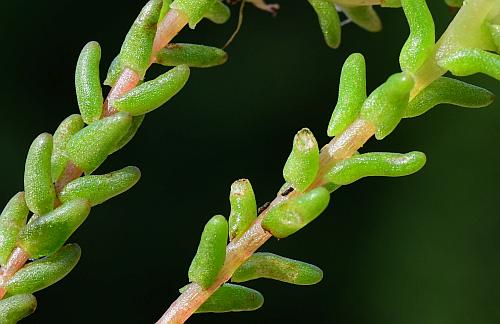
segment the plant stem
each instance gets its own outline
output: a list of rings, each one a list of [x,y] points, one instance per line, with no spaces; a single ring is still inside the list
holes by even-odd
[[[167,45],[182,29],[188,22],[187,16],[181,12],[171,9],[166,15],[162,21],[158,25],[153,46],[152,65],[159,50]],[[109,100],[117,98],[136,87],[140,80],[139,75],[130,69],[124,69],[114,87],[110,91],[107,98],[104,103],[104,108],[103,117],[112,115],[117,111],[109,105]],[[0,301],[5,294],[5,290],[2,288],[7,281],[21,268],[22,268],[29,258],[29,256],[22,248],[17,247],[10,256],[6,266],[0,269]],[[55,185],[56,192],[58,193],[70,182],[80,177],[84,172],[70,161],[63,172],[62,175]]]
[[[230,279],[235,271],[273,235],[262,228],[261,223],[267,214],[270,208],[286,200],[301,194],[297,191],[293,191],[287,196],[278,195],[265,210],[261,213],[257,219],[247,231],[240,238],[229,243],[226,249],[226,259],[223,267],[214,283],[208,288],[203,290],[201,286],[196,283],[189,284],[186,291],[179,296],[156,324],[180,324],[185,322],[218,288]],[[328,169],[330,165],[336,161],[350,157],[372,137],[375,131],[375,127],[370,123],[362,119],[358,119],[344,132],[324,147],[321,151],[322,162],[317,183],[308,189],[313,189],[321,184],[321,177]]]

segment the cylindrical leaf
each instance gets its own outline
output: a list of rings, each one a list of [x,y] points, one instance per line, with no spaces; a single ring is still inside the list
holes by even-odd
[[[67,155],[74,164],[87,173],[91,173],[101,165],[101,164],[114,149],[121,138],[126,134],[130,127],[132,122],[132,117],[126,113],[118,113],[111,116],[107,117],[95,122],[76,133],[69,141],[66,146],[66,151]]]
[[[0,301],[0,323],[5,324],[15,324],[22,319],[33,313],[36,310],[37,304],[36,298],[30,294],[20,294],[1,300]]]
[[[222,0],[218,0],[213,3],[213,4],[208,10],[205,14],[204,17],[217,24],[222,24],[228,21],[231,13],[229,7],[224,4]]]
[[[497,53],[499,53],[500,55],[500,24],[490,24],[489,27],[490,33],[492,37],[494,43],[497,49]]]
[[[283,173],[284,178],[288,183],[292,184],[294,188],[300,191],[303,191],[313,183],[319,170],[319,150],[317,142],[310,129],[304,128],[295,135],[292,150],[284,166]]]
[[[377,128],[375,136],[378,140],[382,139],[391,133],[396,127],[400,121],[408,104],[410,93],[414,85],[414,81],[410,75],[406,73],[399,73],[393,75],[383,84],[373,91],[362,106],[360,115],[362,119],[372,122]]]
[[[117,55],[113,60],[108,69],[107,75],[105,80],[102,84],[113,87],[120,76],[122,72],[124,67],[121,61],[120,56],[121,55]]]
[[[170,5],[172,2],[172,0],[162,0],[162,6],[158,20],[159,22],[163,20],[163,19],[166,15],[170,9]]]
[[[339,162],[325,175],[325,179],[333,183],[340,185],[348,185],[364,177],[373,176],[397,177],[410,175],[420,170],[426,164],[426,157],[424,153],[420,152],[412,152],[404,154],[379,152],[369,153],[357,155]]]
[[[492,53],[479,49],[464,49],[454,53],[449,56],[444,58],[438,62],[439,65],[448,70],[453,74],[459,76],[466,76],[478,73],[482,73],[490,76],[500,81],[500,55]]]
[[[52,182],[51,169],[51,157],[53,145],[53,137],[49,134],[43,133],[34,140],[29,150],[27,157],[25,166],[24,181],[26,202],[30,210],[34,213],[41,215],[47,213],[53,209],[56,196],[54,187]]]
[[[16,246],[16,242],[18,235],[22,228],[26,223],[29,211],[25,201],[25,193],[20,192],[10,199],[0,215],[0,266],[4,266],[7,262],[9,257]]]
[[[245,179],[237,180],[231,185],[231,189],[229,197],[231,208],[229,219],[229,239],[232,240],[241,236],[250,226],[257,217],[257,208],[256,201],[253,189],[249,180]]]
[[[113,153],[119,150],[129,143],[134,137],[142,124],[144,120],[145,116],[146,115],[139,115],[137,116],[133,116],[132,119],[131,125],[129,129],[125,135],[120,139],[113,149],[111,153]]]
[[[126,191],[136,184],[141,175],[140,170],[136,167],[131,166],[105,175],[93,175],[81,177],[71,182],[63,188],[59,195],[59,199],[63,203],[69,202],[76,199],[83,199],[89,201],[93,207],[94,206],[102,203],[107,200],[112,198]]]
[[[184,13],[188,18],[190,28],[194,29],[197,23],[203,19],[206,14],[211,8],[217,0],[176,0],[171,4],[170,8],[178,10]]]
[[[315,11],[318,17],[320,25],[325,41],[329,47],[333,48],[337,48],[340,44],[341,38],[341,28],[340,19],[335,5],[332,1],[328,0],[307,0],[311,5]]]
[[[208,288],[213,282],[222,268],[225,260],[228,228],[228,224],[224,216],[218,215],[211,218],[204,228],[196,255],[193,259],[189,269],[189,281],[197,283],[204,288]]]
[[[404,115],[405,118],[418,116],[426,112],[432,108],[440,104],[451,104],[463,107],[472,108],[478,108],[490,105],[495,100],[495,95],[491,92],[485,89],[451,78],[441,77],[425,88],[414,98],[410,101]]]
[[[112,106],[121,111],[127,112],[134,116],[142,115],[151,111],[163,105],[182,89],[188,80],[190,71],[188,65],[181,65],[174,68],[155,79],[144,83],[133,89],[121,97],[111,102]]]
[[[101,118],[103,107],[103,97],[100,79],[99,67],[101,56],[101,48],[97,42],[89,42],[83,49],[79,57],[76,68],[75,77],[75,84],[78,103],[82,117],[85,123],[89,124]]]
[[[371,32],[377,32],[382,30],[382,23],[378,15],[372,6],[355,6],[351,7],[347,6],[343,6],[342,9],[346,16],[350,19],[357,25]]]
[[[156,63],[166,66],[176,66],[184,64],[190,67],[194,67],[205,68],[220,65],[226,62],[228,57],[227,53],[223,50],[215,47],[191,44],[169,44],[157,54]]]
[[[366,98],[366,71],[365,60],[362,54],[354,53],[347,58],[342,68],[339,87],[338,100],[330,120],[328,127],[328,136],[332,137],[341,134],[351,123],[355,121]]]
[[[156,32],[156,28],[161,9],[163,4],[163,0],[150,0],[143,8],[137,18],[134,22],[125,39],[119,55],[121,64],[125,67],[129,68],[139,74],[142,78],[149,66],[152,53],[152,47]]]
[[[79,131],[85,126],[82,118],[79,114],[75,114],[66,118],[59,126],[55,132],[53,138],[53,148],[51,160],[52,172],[52,181],[56,182],[63,172],[67,165],[69,160],[65,152],[67,143],[73,135]]]
[[[60,248],[77,228],[81,225],[88,215],[90,211],[90,203],[85,200],[78,199],[66,203],[49,213],[45,215],[37,217],[22,229],[19,235],[18,241],[18,245],[29,254],[31,258],[38,258],[51,255]]]
[[[231,282],[244,282],[261,278],[266,278],[298,285],[312,285],[321,281],[323,277],[323,271],[319,268],[311,264],[283,257],[272,253],[259,252],[253,254],[243,265],[238,268],[231,278]]]
[[[43,289],[55,283],[63,278],[75,267],[79,260],[81,255],[81,248],[76,244],[68,244],[52,255],[46,258],[40,259],[28,264],[18,271],[8,282],[5,287],[7,291],[6,296],[11,296],[20,294],[33,293]]]
[[[328,190],[322,187],[319,187],[297,197],[291,198],[275,206],[270,209],[262,222],[262,227],[273,234],[277,238],[284,238],[300,230],[316,218],[325,210],[328,205],[330,197]]]
[[[200,306],[196,313],[220,313],[231,312],[252,311],[261,307],[264,302],[264,297],[258,291],[243,286],[231,284],[224,284],[215,291],[205,303]]]
[[[414,72],[420,67],[433,51],[435,43],[435,32],[434,21],[425,1],[426,0],[400,0],[410,28],[410,34],[401,51],[399,60],[402,71],[407,71]]]

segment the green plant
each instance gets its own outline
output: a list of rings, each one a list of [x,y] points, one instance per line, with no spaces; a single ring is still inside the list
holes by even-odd
[[[491,103],[492,94],[486,90],[452,79],[440,77],[448,69],[457,75],[484,72],[498,77],[498,55],[487,52],[498,39],[496,20],[499,13],[498,6],[491,1],[477,0],[467,4],[438,44],[434,46],[433,29],[418,24],[431,16],[419,17],[424,1],[402,1],[412,29],[412,36],[400,55],[403,72],[395,75],[367,97],[365,87],[364,58],[356,53],[347,60],[341,78],[339,100],[328,129],[329,136],[336,136],[321,152],[312,133],[306,129],[299,132],[294,140],[292,151],[283,171],[286,183],[273,202],[258,211],[251,185],[246,179],[234,182],[230,193],[231,211],[229,223],[220,215],[211,219],[204,230],[198,251],[189,271],[190,284],[181,289],[181,297],[166,314],[166,322],[182,322],[194,312],[218,312],[252,310],[262,306],[263,298],[257,291],[233,284],[220,285],[229,280],[237,283],[260,278],[269,278],[300,285],[314,284],[321,280],[323,271],[312,265],[268,253],[252,253],[273,235],[281,239],[295,233],[319,215],[328,203],[330,192],[366,176],[401,176],[418,171],[426,161],[422,152],[412,152],[407,154],[385,153],[357,154],[358,148],[373,135],[380,139],[388,135],[403,117],[418,116],[438,104],[448,102],[469,107],[480,107]],[[106,83],[114,86],[103,111],[100,84],[95,74],[100,50],[95,42],[88,44],[83,51],[77,72],[77,92],[82,116],[71,116],[63,122],[53,138],[44,133],[36,139],[29,153],[26,171],[26,193],[31,193],[29,198],[20,193],[13,198],[0,218],[0,233],[7,243],[2,249],[7,265],[2,268],[6,294],[12,296],[0,302],[0,319],[8,323],[15,322],[33,311],[36,303],[29,293],[42,289],[63,277],[75,266],[80,254],[79,248],[72,244],[59,248],[88,215],[90,208],[131,187],[140,175],[137,168],[128,167],[106,176],[89,175],[79,178],[81,171],[91,173],[101,164],[108,154],[120,148],[130,140],[142,121],[143,114],[156,108],[171,97],[184,84],[188,71],[185,65],[205,67],[225,60],[225,54],[219,50],[186,45],[168,46],[157,55],[157,62],[178,67],[159,78],[139,85],[150,58],[147,43],[156,48],[147,25],[158,20],[146,19],[133,30],[138,33],[128,38],[129,44],[140,38],[142,46],[123,45],[131,51],[123,51],[110,70]],[[473,28],[467,46],[454,43],[461,22],[466,21],[477,27],[488,19],[490,32],[479,35],[479,28]],[[165,4],[159,15],[175,22],[162,32],[162,22],[156,32],[157,38],[165,41],[164,34],[179,29],[187,21],[176,9],[165,14]],[[223,21],[227,11],[220,2],[215,2],[216,9],[206,7],[213,21]],[[187,12],[193,10],[190,24],[195,25],[200,16],[200,7],[188,7],[185,2],[178,7]],[[25,225],[30,206],[31,211],[42,214]],[[48,256],[25,265],[28,249],[29,257]],[[450,39],[457,47],[442,46]],[[54,202],[63,205],[53,211]],[[179,304],[187,298],[195,302]],[[228,232],[231,243],[226,247]],[[11,279],[9,272],[16,268]],[[84,121],[90,125],[84,128]]]
[[[366,92],[364,57],[356,53],[347,59],[342,71],[338,101],[328,128],[328,135],[334,137],[320,152],[316,139],[308,129],[301,130],[294,139],[292,151],[283,170],[285,184],[271,203],[265,205],[257,212],[253,190],[248,180],[239,180],[232,185],[230,196],[231,208],[229,237],[231,242],[226,246],[227,223],[221,215],[213,217],[204,229],[198,250],[189,270],[190,284],[181,289],[181,294],[157,323],[183,323],[195,312],[220,312],[256,309],[264,302],[262,296],[255,291],[225,283],[229,281],[240,282],[261,278],[269,278],[296,284],[313,284],[322,279],[321,270],[312,265],[267,254],[255,253],[270,237],[284,238],[295,233],[319,216],[329,203],[330,193],[363,177],[372,176],[402,176],[412,174],[422,168],[426,160],[424,153],[414,152],[405,154],[389,153],[358,153],[359,149],[374,135],[379,141],[389,135],[403,118],[415,117],[442,103],[451,103],[460,106],[474,108],[488,106],[494,99],[494,94],[485,89],[442,76],[448,71],[459,76],[484,73],[498,79],[500,66],[498,27],[500,16],[500,3],[492,0],[476,0],[466,1],[440,40],[436,44],[433,20],[424,0],[402,0],[401,4],[410,26],[410,34],[401,51],[399,60],[402,72],[394,74],[368,96]],[[334,5],[327,1],[310,1],[318,14],[327,43],[334,48],[338,45],[340,24]],[[239,296],[237,290],[242,296],[238,304],[234,299]],[[373,22],[379,19],[373,15],[368,19]],[[354,0],[349,5],[361,3]],[[377,1],[369,4],[381,4]]]
[[[75,244],[65,244],[69,237],[86,220],[91,208],[126,191],[136,184],[140,177],[140,170],[135,167],[129,167],[104,175],[92,175],[109,155],[119,150],[132,139],[147,113],[163,105],[181,89],[187,81],[191,67],[209,67],[224,63],[228,57],[225,52],[216,48],[190,44],[169,44],[173,37],[188,23],[193,28],[204,16],[217,23],[224,23],[229,17],[229,9],[218,0],[196,1],[173,1],[151,0],[146,4],[128,32],[119,54],[109,69],[105,84],[111,86],[107,99],[103,98],[99,69],[101,50],[98,43],[90,42],[82,50],[75,70],[75,83],[80,115],[71,115],[62,122],[53,135],[46,133],[40,135],[33,141],[26,159],[24,182],[24,191],[17,194],[10,200],[0,216],[0,323],[14,323],[32,313],[36,307],[36,300],[31,294],[47,287],[62,279],[76,266],[81,254],[79,246]],[[152,63],[175,67],[153,80],[144,81],[146,72]],[[179,9],[169,9],[170,5]]]

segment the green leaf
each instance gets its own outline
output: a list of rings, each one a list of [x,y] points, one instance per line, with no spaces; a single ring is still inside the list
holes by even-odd
[[[132,119],[131,125],[129,129],[125,135],[120,139],[113,149],[111,153],[114,153],[122,148],[130,142],[135,136],[138,130],[144,121],[145,115],[140,115],[136,116],[133,116]]]
[[[132,123],[132,117],[126,113],[118,113],[111,116],[99,120],[84,128],[70,138],[66,146],[66,151],[67,155],[73,163],[88,174],[98,168],[107,157],[115,148],[120,139],[127,133]]]
[[[217,0],[176,0],[171,4],[170,8],[178,10],[184,13],[188,18],[190,28],[194,29],[197,23],[201,21],[204,17],[211,9]]]
[[[199,309],[194,313],[222,313],[231,312],[252,311],[261,307],[264,302],[264,297],[258,291],[243,286],[231,284],[224,284],[215,291],[205,303],[201,305]]]
[[[489,24],[489,30],[492,37],[494,43],[497,49],[497,53],[500,53],[500,24]]]
[[[5,287],[7,291],[6,296],[11,296],[20,294],[33,293],[43,289],[57,282],[63,278],[75,267],[79,260],[81,255],[81,248],[76,244],[68,244],[49,257],[37,260],[26,265],[15,274],[7,283]]]
[[[433,19],[425,0],[400,0],[410,28],[410,34],[401,51],[399,60],[402,71],[406,71],[415,72],[425,61],[433,51],[435,44],[435,28]]]
[[[335,5],[332,1],[326,0],[307,0],[311,5],[315,11],[318,17],[320,25],[325,41],[328,46],[332,48],[336,48],[340,45],[341,37],[341,28],[340,19]]]
[[[463,107],[472,108],[478,108],[490,105],[495,100],[495,95],[491,92],[485,89],[451,78],[441,77],[429,85],[414,98],[409,103],[404,115],[405,118],[418,116],[426,112],[432,108],[440,104],[451,104]]]
[[[357,155],[347,159],[340,161],[325,175],[325,179],[333,183],[340,185],[348,185],[362,178],[370,176],[376,176],[397,177],[410,175],[420,170],[426,164],[426,157],[424,153],[420,152],[412,152],[404,154],[379,152],[369,153]]]
[[[328,136],[332,137],[340,135],[359,115],[360,110],[366,98],[366,71],[365,60],[362,54],[354,53],[347,58],[342,68],[340,80],[338,99],[337,103],[330,120],[328,127]]]
[[[490,76],[500,81],[500,55],[492,53],[479,49],[462,49],[438,61],[438,64],[442,67],[448,70],[453,74],[457,76],[466,76],[478,73],[482,73]]]
[[[363,28],[368,31],[373,32],[377,32],[382,30],[382,23],[378,15],[372,6],[355,6],[351,7],[347,6],[342,6],[342,10],[348,18],[352,20],[355,24]]]
[[[138,86],[119,98],[111,102],[112,106],[121,111],[127,112],[134,116],[142,115],[160,107],[164,104],[180,91],[186,83],[189,77],[190,71],[188,65],[181,65],[174,68],[155,79],[144,83]]]
[[[33,313],[36,310],[37,304],[36,298],[30,294],[20,294],[1,300],[0,301],[0,323],[5,324],[16,324],[17,322]]]
[[[7,262],[12,252],[16,246],[16,241],[19,233],[26,223],[29,211],[25,201],[25,196],[24,192],[20,192],[10,199],[0,215],[0,266],[4,266]]]
[[[63,188],[59,195],[59,199],[63,203],[69,202],[76,199],[83,199],[89,201],[93,207],[94,206],[102,203],[126,191],[136,184],[140,178],[141,174],[139,168],[131,166],[105,175],[93,175],[81,177],[71,182]]]
[[[204,17],[217,24],[223,24],[229,20],[231,12],[230,11],[229,7],[225,5],[222,1],[218,0],[213,3],[213,4],[208,10],[205,14]]]
[[[51,135],[47,133],[43,133],[36,138],[31,145],[26,159],[24,179],[26,202],[30,210],[34,213],[41,215],[47,213],[53,209],[56,196],[55,190],[52,182],[51,169],[51,157],[53,145],[53,139]]]
[[[84,127],[84,122],[81,116],[77,114],[75,114],[66,118],[59,126],[55,132],[53,138],[53,149],[51,159],[51,167],[52,181],[56,182],[62,174],[66,167],[69,161],[65,151],[67,143],[70,139],[70,138]]]
[[[451,7],[456,7],[458,8],[462,6],[463,4],[463,0],[445,0],[446,4]]]
[[[273,234],[277,238],[284,238],[300,230],[316,218],[325,210],[328,205],[330,197],[328,190],[322,187],[314,189],[299,196],[284,201],[274,206],[270,209],[262,222],[262,227]]]
[[[89,124],[100,119],[103,108],[103,97],[100,79],[99,67],[101,56],[101,48],[97,42],[90,42],[82,50],[77,63],[75,74],[75,84],[78,103],[81,115],[85,123]]]
[[[292,184],[294,188],[300,191],[303,191],[309,187],[314,181],[319,169],[319,150],[317,142],[310,129],[304,128],[295,135],[292,150],[285,164],[283,171],[283,175],[286,182]]]
[[[150,0],[143,8],[134,22],[125,39],[119,55],[121,64],[125,67],[129,68],[137,73],[142,79],[149,66],[152,53],[152,48],[156,32],[157,23],[162,8],[163,0]]]
[[[227,61],[228,55],[224,50],[214,47],[191,44],[170,44],[158,52],[156,60],[156,63],[166,66],[176,66],[185,64],[191,67],[195,67],[202,68],[211,67],[223,64]]]
[[[120,55],[117,55],[113,60],[109,67],[106,78],[104,82],[104,86],[105,85],[113,87],[117,81],[121,74],[124,68],[120,58]]]
[[[29,222],[21,231],[18,238],[18,246],[22,248],[29,254],[31,258],[39,258],[45,256],[49,256],[61,248],[66,241],[83,222],[89,214],[91,206],[89,202],[85,200],[78,199],[66,203],[49,213],[45,215],[37,217]]]
[[[195,255],[189,268],[189,273],[188,273],[190,282],[196,282],[205,289],[209,287],[213,283],[223,266],[225,259],[228,228],[228,224],[225,218],[220,215],[218,215],[211,218],[205,226],[201,238],[196,255]]]
[[[245,263],[236,270],[231,279],[232,282],[244,282],[261,278],[271,279],[297,285],[312,285],[321,281],[323,277],[323,273],[321,269],[311,264],[283,257],[272,253],[259,252],[253,254]]]
[[[414,81],[410,75],[406,73],[399,73],[393,75],[383,84],[373,91],[364,103],[361,109],[360,115],[362,119],[372,122],[377,128],[375,136],[380,140],[384,138],[394,130],[400,121],[408,104],[410,93],[414,85]]]
[[[380,0],[381,3],[380,4],[381,7],[398,8],[401,7],[401,0]]]
[[[231,189],[229,197],[231,208],[229,219],[229,239],[232,240],[238,238],[247,230],[257,217],[257,208],[256,201],[253,189],[249,180],[245,179],[237,180],[231,185]]]

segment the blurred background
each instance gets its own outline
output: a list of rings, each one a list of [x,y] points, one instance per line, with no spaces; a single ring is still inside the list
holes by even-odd
[[[370,34],[351,24],[344,27],[341,48],[335,51],[325,46],[315,14],[306,1],[281,1],[282,8],[276,18],[247,5],[242,30],[227,50],[230,56],[228,63],[217,68],[193,70],[187,86],[163,108],[148,115],[136,138],[123,150],[111,156],[101,169],[102,173],[137,164],[144,174],[140,182],[130,191],[98,207],[70,240],[80,244],[84,253],[76,269],[61,282],[36,294],[40,307],[24,323],[153,323],[178,295],[177,290],[187,283],[187,272],[205,222],[214,214],[229,214],[228,192],[232,181],[244,177],[251,180],[260,205],[273,198],[283,181],[281,174],[294,134],[303,127],[311,128],[321,145],[327,143],[326,128],[337,97],[338,80],[343,60],[354,51],[366,55],[370,92],[391,74],[399,71],[398,54],[409,32],[401,9],[378,9],[385,26],[382,33]],[[262,292],[267,300],[260,310],[248,313],[193,316],[189,323],[274,323],[487,324],[500,322],[500,221],[499,204],[500,156],[498,149],[500,105],[499,101],[487,109],[471,110],[442,106],[418,118],[403,121],[398,129],[382,142],[370,141],[363,151],[424,151],[429,163],[420,173],[404,178],[368,178],[337,191],[325,213],[304,230],[286,240],[273,240],[262,249],[316,264],[324,270],[324,280],[318,285],[303,288],[266,280],[247,283]],[[24,158],[31,142],[40,132],[53,132],[63,118],[78,111],[72,78],[80,49],[90,40],[98,40],[103,48],[102,75],[117,52],[129,27],[145,1],[88,0],[78,3],[57,1],[9,1],[2,5],[0,24],[1,58],[2,63],[0,136],[2,179],[0,198],[2,204],[23,187]],[[233,7],[233,19],[222,27],[204,20],[195,31],[187,30],[175,40],[222,47],[236,26],[237,7]],[[442,1],[430,1],[439,36],[454,15]],[[499,83],[480,76],[471,79],[500,95]],[[166,70],[157,66],[149,76]]]

